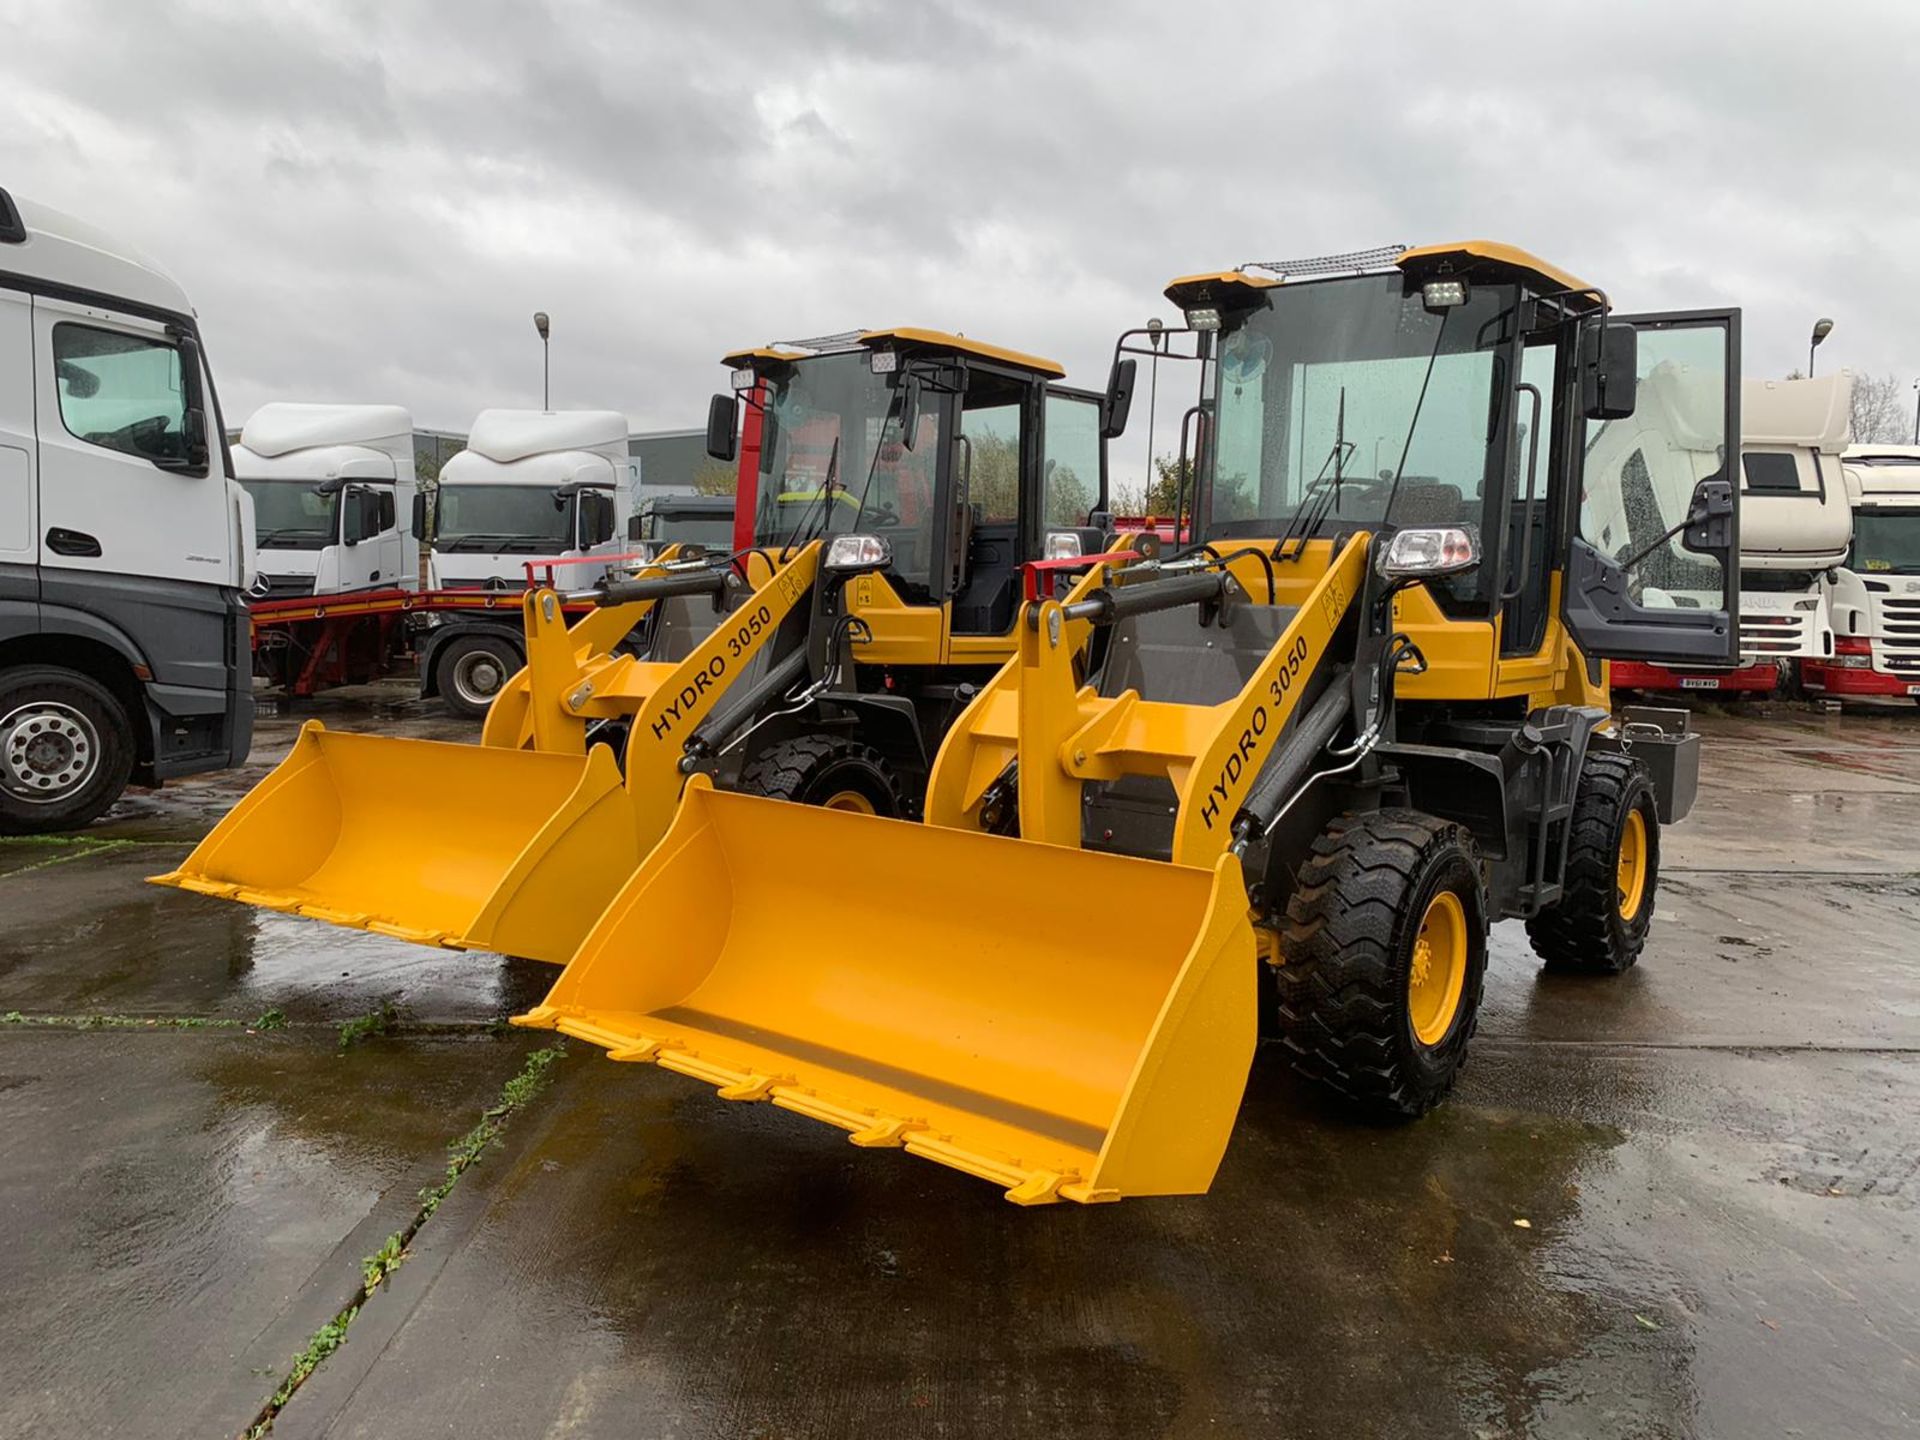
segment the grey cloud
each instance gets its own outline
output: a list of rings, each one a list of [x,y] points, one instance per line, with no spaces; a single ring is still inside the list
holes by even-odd
[[[1604,285],[1627,309],[1741,303],[1752,374],[1804,364],[1806,326],[1821,312],[1840,321],[1820,363],[1920,374],[1916,179],[1906,156],[1915,117],[1908,73],[1920,17],[1898,4],[1611,5],[1602,22],[1591,9],[1111,4],[481,3],[411,6],[38,5],[1,0],[0,121],[0,183],[119,227],[178,272],[200,304],[232,413],[271,398],[397,399],[428,423],[463,426],[480,407],[537,396],[540,354],[527,315],[553,313],[556,404],[614,404],[650,427],[697,423],[727,346],[860,324],[933,323],[1055,355],[1090,384],[1103,374],[1116,330],[1167,310],[1158,293],[1170,275],[1248,260],[1476,234],[1512,240]]]

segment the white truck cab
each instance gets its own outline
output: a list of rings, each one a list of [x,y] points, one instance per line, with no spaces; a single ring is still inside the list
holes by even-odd
[[[465,448],[441,469],[430,557],[431,588],[524,589],[527,560],[620,554],[635,492],[627,417],[616,411],[547,412],[489,408],[476,417]],[[579,566],[562,576],[562,584],[586,583],[599,575]]]
[[[399,406],[269,403],[248,419],[233,454],[236,475],[254,505],[259,573],[253,593],[262,597],[328,595],[368,589],[418,588],[420,565],[411,413]]]
[[[1742,400],[1741,580],[1740,615],[1743,654],[1750,660],[1819,660],[1834,654],[1834,631],[1828,599],[1827,572],[1843,562],[1852,538],[1852,516],[1840,458],[1847,444],[1852,376],[1844,370],[1830,377],[1793,380],[1744,380]]]
[[[240,763],[249,749],[253,715],[246,587],[252,579],[254,526],[250,499],[233,480],[218,401],[189,299],[169,276],[118,238],[60,213],[0,193],[0,833],[39,833],[78,827],[105,811],[131,777],[142,785]]]
[[[1832,697],[1873,696],[1920,698],[1920,445],[1863,444],[1850,447],[1842,456],[1853,521],[1852,544],[1844,564],[1834,575],[1829,592],[1836,633],[1836,652],[1830,663],[1805,668],[1807,689]]]

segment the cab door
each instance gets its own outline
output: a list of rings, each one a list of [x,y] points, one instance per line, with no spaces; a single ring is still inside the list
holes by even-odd
[[[1590,657],[1673,665],[1730,665],[1738,660],[1739,545],[1737,464],[1740,451],[1740,361],[1739,310],[1613,317],[1637,330],[1635,406],[1626,419],[1589,420],[1572,508],[1570,552],[1563,595],[1563,616],[1583,652]]]

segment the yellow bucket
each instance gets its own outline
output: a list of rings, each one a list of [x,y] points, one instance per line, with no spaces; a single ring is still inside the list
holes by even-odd
[[[649,1061],[715,1084],[726,1099],[763,1100],[847,1129],[856,1145],[896,1146],[1003,1185],[1016,1203],[1204,1192],[1210,1184],[1233,1126],[1255,1045],[1255,949],[1238,861],[1228,856],[1210,871],[717,792],[696,776],[663,840],[608,907],[543,1004],[516,1023],[559,1030],[607,1048],[614,1059]]]
[[[430,944],[483,949],[563,963],[640,860],[632,812],[611,752],[596,745],[584,756],[335,732],[308,721],[289,756],[235,807],[178,868],[153,882]]]

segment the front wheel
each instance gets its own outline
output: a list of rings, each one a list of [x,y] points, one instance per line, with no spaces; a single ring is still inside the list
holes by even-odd
[[[28,666],[0,675],[0,834],[44,834],[80,828],[99,816],[119,798],[131,772],[135,749],[130,725],[120,701],[104,686],[87,675],[53,666]]]
[[[441,651],[435,663],[435,679],[440,696],[450,710],[466,719],[483,719],[493,701],[508,680],[525,665],[514,643],[503,636],[471,634],[451,639]]]
[[[871,746],[843,736],[805,735],[771,744],[743,772],[739,786],[743,791],[805,804],[891,818],[900,818],[904,810],[897,778],[882,754]]]
[[[1451,1091],[1475,1028],[1484,980],[1488,920],[1479,860],[1468,831],[1454,823],[1408,809],[1335,818],[1314,844],[1289,903],[1276,970],[1280,1040],[1295,1070],[1339,1093],[1370,1117],[1400,1121],[1423,1115]]]
[[[1652,919],[1658,878],[1660,830],[1653,784],[1643,764],[1623,754],[1598,750],[1585,756],[1572,818],[1562,898],[1526,922],[1530,944],[1551,971],[1616,976],[1635,965],[1643,949]]]

